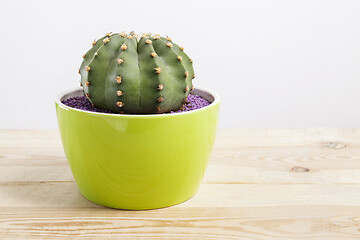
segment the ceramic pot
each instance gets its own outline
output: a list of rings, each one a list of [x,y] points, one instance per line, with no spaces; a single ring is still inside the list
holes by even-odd
[[[193,89],[192,93],[202,96],[212,103],[208,106],[200,109],[187,112],[172,114],[145,114],[147,115],[97,113],[75,109],[62,104],[60,100],[83,95],[81,87],[62,93],[55,101],[59,128],[66,157],[80,192],[89,200],[97,204],[113,208],[136,210],[162,208],[180,203],[192,197],[196,192],[203,178],[211,153],[214,142],[218,120],[220,99],[218,95],[212,91],[202,88]]]

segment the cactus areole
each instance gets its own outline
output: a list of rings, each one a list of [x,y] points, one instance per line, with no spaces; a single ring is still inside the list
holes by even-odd
[[[195,77],[193,67],[192,60],[184,53],[183,48],[172,42],[170,38],[157,35],[145,34],[139,36],[133,33],[125,34],[127,33],[114,34],[110,33],[97,41],[92,42],[93,47],[82,57],[84,58],[79,70],[81,77],[81,82],[85,95],[94,106],[117,113],[124,113],[145,114],[169,112],[178,110],[186,101],[188,95],[192,88],[192,79]]]

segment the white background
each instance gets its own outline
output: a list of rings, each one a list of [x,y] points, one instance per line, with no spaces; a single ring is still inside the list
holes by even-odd
[[[0,1],[0,128],[57,128],[53,99],[58,93],[79,85],[77,69],[82,60],[81,56],[91,47],[91,42],[109,32],[129,31],[158,33],[172,37],[173,41],[184,47],[186,52],[193,58],[196,74],[195,85],[211,88],[219,93],[222,98],[220,127],[350,127],[359,126],[360,112],[360,1],[323,1],[317,0],[285,1],[270,1],[266,0],[248,1],[120,1],[105,0],[99,1]]]

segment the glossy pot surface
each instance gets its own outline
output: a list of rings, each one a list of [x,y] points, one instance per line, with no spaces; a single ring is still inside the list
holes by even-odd
[[[61,103],[63,99],[76,96],[82,96],[82,90],[78,88],[62,93],[55,102],[59,128],[66,157],[80,192],[89,200],[97,204],[113,208],[138,210],[145,209],[152,209],[170,206],[183,202],[195,194],[203,178],[211,153],[214,142],[218,120],[220,99],[217,94],[209,90],[198,88],[191,92],[201,96],[212,102],[209,106],[196,110],[182,113],[170,114],[149,114],[145,115],[96,113],[74,109]]]

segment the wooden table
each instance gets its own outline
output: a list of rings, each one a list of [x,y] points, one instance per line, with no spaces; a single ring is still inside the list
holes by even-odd
[[[55,238],[74,239],[101,239],[110,238],[135,239],[246,239],[360,239],[360,129],[223,129],[219,131],[213,154],[204,181],[195,197],[184,203],[173,207],[158,210],[144,211],[126,211],[110,209],[93,204],[80,195],[64,156],[59,136],[57,130],[0,130],[0,239],[51,239]]]

